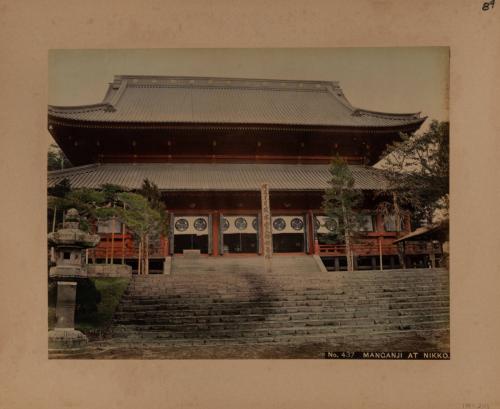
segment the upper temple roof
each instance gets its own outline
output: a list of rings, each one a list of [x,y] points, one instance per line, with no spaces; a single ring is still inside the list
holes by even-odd
[[[100,104],[67,107],[49,106],[49,116],[54,120],[70,120],[88,122],[183,123],[289,125],[390,128],[414,125],[416,130],[425,119],[417,113],[382,113],[353,107],[344,95],[342,90],[337,82],[257,79],[123,75],[118,75],[109,85],[106,95]]]

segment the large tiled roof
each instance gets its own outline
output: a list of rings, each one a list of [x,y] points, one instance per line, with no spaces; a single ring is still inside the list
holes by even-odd
[[[62,107],[50,106],[48,111],[53,120],[57,119],[90,122],[125,123],[178,123],[231,124],[296,125],[304,125],[354,127],[398,127],[412,125],[418,126],[425,120],[418,113],[400,114],[374,112],[353,107],[346,98],[337,82],[316,81],[267,80],[223,78],[145,76],[116,76],[110,85],[102,103],[72,107]]]
[[[48,182],[49,188],[65,178],[69,179],[73,188],[98,188],[103,184],[115,184],[130,189],[139,189],[146,178],[153,182],[163,191],[255,191],[260,189],[261,184],[268,183],[270,190],[319,191],[328,187],[328,181],[331,177],[327,165],[281,164],[204,164],[162,163],[147,163],[143,164],[97,164],[81,166],[60,171],[48,172]],[[387,189],[387,182],[380,170],[368,166],[350,165],[355,181],[355,188],[366,190]]]

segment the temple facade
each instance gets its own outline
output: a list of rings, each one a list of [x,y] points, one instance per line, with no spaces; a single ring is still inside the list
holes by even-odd
[[[91,105],[66,107],[48,106],[48,130],[75,167],[48,173],[49,188],[67,178],[73,188],[97,188],[107,183],[133,190],[140,188],[145,178],[154,182],[162,192],[170,217],[170,235],[151,245],[152,264],[167,256],[182,257],[186,250],[197,250],[209,257],[259,256],[263,254],[261,191],[263,184],[269,189],[272,235],[272,253],[277,256],[294,253],[320,255],[326,264],[335,269],[345,268],[345,246],[326,242],[325,236],[336,227],[326,220],[322,211],[322,197],[330,179],[329,166],[332,157],[339,155],[347,160],[355,179],[355,187],[364,192],[364,223],[359,227],[361,238],[354,246],[357,268],[394,268],[399,266],[397,245],[393,242],[411,231],[410,218],[405,217],[398,232],[394,215],[375,211],[381,199],[376,193],[387,189],[388,185],[380,170],[373,167],[389,144],[398,139],[401,132],[408,133],[416,131],[426,119],[418,113],[397,114],[371,111],[352,106],[337,82],[191,77],[135,76],[119,75],[110,83],[102,102]],[[120,261],[133,265],[137,257],[137,248],[126,228],[116,221],[103,221],[96,226],[102,241],[91,255],[101,262]],[[408,265],[425,262],[429,256],[428,243],[413,243],[405,252]]]

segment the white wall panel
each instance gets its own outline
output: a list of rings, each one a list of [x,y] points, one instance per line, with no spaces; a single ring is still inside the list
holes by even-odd
[[[174,235],[188,234],[203,235],[207,235],[209,231],[209,220],[208,216],[198,215],[200,216],[176,216],[174,219]],[[200,230],[195,228],[195,222],[200,229]],[[183,226],[188,227],[184,229]],[[201,227],[205,227],[202,230]]]
[[[272,217],[272,234],[283,234],[288,233],[303,234],[305,230],[305,221],[303,215],[285,215],[281,216],[277,215]],[[281,222],[282,226],[284,221],[284,228],[280,230],[278,226]],[[295,225],[295,228],[292,226]]]
[[[259,228],[258,227],[257,215],[247,215],[229,216],[223,215],[222,223],[224,223],[224,220],[227,220],[227,226],[226,230],[221,224],[221,231],[225,234],[243,233],[248,234],[255,234],[257,231],[255,227]],[[239,224],[240,228],[237,227]]]

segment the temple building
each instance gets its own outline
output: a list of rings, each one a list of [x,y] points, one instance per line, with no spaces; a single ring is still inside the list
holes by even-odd
[[[209,257],[256,256],[263,253],[261,199],[261,186],[267,183],[270,199],[273,254],[318,254],[335,269],[345,268],[345,247],[340,244],[328,244],[323,237],[336,226],[325,222],[322,206],[322,197],[330,179],[329,166],[332,157],[339,155],[348,161],[355,179],[355,187],[364,192],[365,225],[358,227],[364,237],[355,245],[357,268],[398,267],[396,239],[411,232],[410,217],[404,217],[401,232],[396,232],[395,217],[375,211],[379,198],[375,193],[388,187],[381,171],[373,167],[387,146],[405,133],[416,132],[425,120],[419,113],[384,113],[353,107],[337,82],[224,78],[118,75],[109,85],[103,101],[92,105],[72,106],[48,106],[48,130],[75,167],[48,173],[49,188],[67,177],[73,188],[97,188],[107,183],[133,190],[140,188],[145,178],[154,182],[162,192],[170,217],[170,236],[153,245],[152,259],[162,260],[166,255],[181,256],[185,250],[198,250]],[[137,248],[126,228],[118,223],[102,222],[96,228],[102,239],[94,254],[98,261],[121,260],[132,265],[137,257]],[[421,263],[430,254],[426,244],[413,243],[406,251],[409,263]]]

